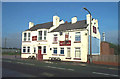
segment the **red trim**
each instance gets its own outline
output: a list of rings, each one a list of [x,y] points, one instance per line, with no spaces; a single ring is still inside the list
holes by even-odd
[[[68,59],[72,59],[70,58],[65,58]]]
[[[81,43],[81,41],[76,41],[73,43]]]
[[[66,56],[63,54],[59,54],[59,56]]]
[[[72,58],[75,60],[81,60],[81,58]]]

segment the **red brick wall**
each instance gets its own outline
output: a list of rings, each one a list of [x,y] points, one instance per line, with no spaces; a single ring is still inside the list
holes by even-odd
[[[109,43],[105,42],[101,42],[100,48],[101,47],[100,51],[100,55],[114,55],[114,48],[110,48]]]

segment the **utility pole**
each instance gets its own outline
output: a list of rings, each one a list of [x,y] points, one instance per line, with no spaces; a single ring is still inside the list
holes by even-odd
[[[7,38],[5,36],[5,47],[6,49],[6,44]]]
[[[91,35],[92,37],[91,28],[91,15],[90,11],[86,8],[82,8],[85,9],[90,15],[90,31],[89,29],[90,33],[90,57],[89,58],[91,64],[92,62],[92,42]]]

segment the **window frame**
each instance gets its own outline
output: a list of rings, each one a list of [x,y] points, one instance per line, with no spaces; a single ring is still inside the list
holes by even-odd
[[[27,32],[23,33],[23,40],[26,41],[27,41],[27,33],[26,33]],[[24,35],[26,34],[26,36]]]
[[[46,51],[47,51],[47,47],[45,46],[44,45],[43,48],[43,54],[44,54],[48,53]],[[45,47],[45,52],[44,50],[44,47]]]
[[[58,40],[58,34],[54,34],[53,37],[54,35],[53,40],[53,42],[57,42]]]
[[[81,48],[79,47],[75,47],[75,58],[81,58]],[[77,51],[76,49],[79,49],[79,55],[78,57],[76,53],[78,52]]]
[[[31,35],[30,31],[28,34],[28,41],[30,41]]]
[[[26,48],[27,47],[23,46],[22,52],[25,53],[26,53]],[[25,52],[24,51],[25,49]]]
[[[53,54],[57,54],[57,47],[54,47],[53,50]],[[54,52],[56,49],[56,53]]]
[[[47,32],[48,31],[44,30],[44,40],[46,40]]]
[[[60,54],[65,54],[64,53],[64,47],[61,47],[60,50]],[[63,53],[62,52],[63,50]]]
[[[38,40],[42,40],[42,36],[43,32],[41,29],[39,32],[38,30]],[[41,32],[41,33],[40,34],[40,32]]]
[[[30,53],[30,46],[28,46],[27,49],[27,53]]]
[[[75,32],[75,42],[77,42],[81,41],[81,32]],[[77,34],[78,33],[80,34]],[[78,41],[78,39],[79,39],[79,40]]]

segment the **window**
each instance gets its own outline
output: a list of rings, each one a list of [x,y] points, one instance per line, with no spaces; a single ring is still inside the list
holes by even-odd
[[[75,58],[80,58],[81,56],[81,52],[79,47],[78,47],[76,48],[75,49]]]
[[[44,40],[46,40],[47,31],[44,31]]]
[[[34,46],[34,53],[36,53],[36,48]]]
[[[69,48],[71,47],[67,48],[67,57],[68,57],[72,56],[70,54],[71,50],[70,52],[71,49]]]
[[[97,31],[96,28],[97,27],[93,26],[93,33],[95,33],[96,35]]]
[[[42,40],[42,31],[39,31],[38,34],[38,40]]]
[[[68,40],[69,34],[65,34],[65,40]]]
[[[58,36],[57,38],[57,34],[54,34],[54,38],[53,41],[56,42],[57,42]]]
[[[76,32],[75,35],[75,41],[81,41],[81,37],[80,32]]]
[[[57,48],[53,48],[53,53],[56,54],[57,54]]]
[[[30,47],[28,47],[27,50],[28,53],[30,53]]]
[[[24,33],[24,41],[26,41],[26,39],[27,33]]]
[[[28,41],[30,41],[30,33],[28,33]]]
[[[26,53],[26,47],[23,47],[23,53]]]
[[[43,46],[43,53],[46,53],[46,46]]]
[[[60,50],[60,54],[64,54],[64,48],[61,48]]]

